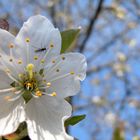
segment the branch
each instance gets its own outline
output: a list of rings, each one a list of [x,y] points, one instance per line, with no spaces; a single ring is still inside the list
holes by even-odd
[[[84,51],[86,44],[91,35],[93,29],[95,25],[95,23],[97,19],[98,18],[100,13],[101,13],[103,2],[105,0],[100,0],[96,11],[92,18],[91,19],[87,30],[86,33],[85,39],[83,40],[80,47],[79,46],[79,51],[82,52]]]

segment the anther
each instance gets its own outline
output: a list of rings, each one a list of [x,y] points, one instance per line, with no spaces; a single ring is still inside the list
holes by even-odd
[[[52,63],[55,63],[55,60],[52,60]]]
[[[10,70],[8,69],[5,70],[6,73],[10,73]]]
[[[61,70],[57,69],[56,72],[59,72]]]
[[[39,97],[42,96],[42,92],[38,90],[38,91],[35,92],[35,95]]]
[[[52,92],[51,95],[51,96],[55,97],[53,96],[57,96],[56,92]]]
[[[76,74],[72,71],[72,72],[69,73],[72,75]]]
[[[42,65],[45,61],[43,58],[41,61]]]
[[[66,57],[62,56],[62,60],[65,60],[65,58]]]
[[[18,60],[18,64],[22,64],[22,60]]]
[[[51,85],[51,83],[49,81],[47,84],[47,87],[50,87]]]
[[[29,40],[31,39],[27,38],[24,40],[28,43],[31,41]]]
[[[14,48],[14,44],[11,43],[11,45],[10,43],[8,47],[10,48]]]
[[[52,44],[51,43],[50,48],[53,48],[55,46]]]
[[[38,56],[34,56],[34,60],[38,60]]]

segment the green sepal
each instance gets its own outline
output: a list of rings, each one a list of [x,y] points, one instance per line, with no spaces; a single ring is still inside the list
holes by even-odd
[[[73,116],[69,118],[65,121],[65,127],[70,126],[68,125],[72,125],[72,126],[78,123],[84,119],[85,119],[86,115],[79,115],[77,116]]]
[[[78,34],[79,34],[80,30],[81,29],[71,29],[63,31],[61,33],[62,40],[62,44],[61,53],[67,52],[65,51],[69,48],[70,48],[73,43],[76,39]]]

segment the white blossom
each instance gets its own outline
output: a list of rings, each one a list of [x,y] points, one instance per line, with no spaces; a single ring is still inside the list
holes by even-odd
[[[64,120],[70,116],[71,116],[71,107],[68,102],[64,101],[66,97],[74,95],[80,90],[80,81],[84,80],[86,73],[86,61],[83,55],[78,53],[74,53],[60,54],[61,46],[61,36],[59,30],[53,26],[49,20],[42,16],[38,15],[30,18],[23,26],[19,32],[16,37],[4,30],[0,29],[0,44],[1,48],[0,53],[0,79],[1,77],[0,84],[0,135],[4,135],[9,134],[15,131],[18,127],[21,122],[26,121],[29,137],[33,140],[72,140],[73,138],[66,134],[64,127]]]

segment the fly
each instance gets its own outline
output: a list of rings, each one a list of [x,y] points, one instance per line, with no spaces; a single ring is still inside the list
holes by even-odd
[[[35,50],[35,52],[41,52],[46,50],[46,48],[42,48]]]

